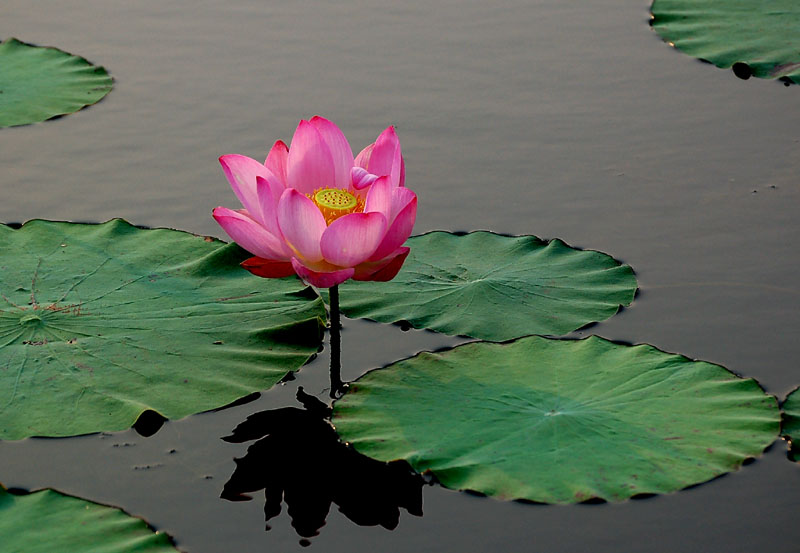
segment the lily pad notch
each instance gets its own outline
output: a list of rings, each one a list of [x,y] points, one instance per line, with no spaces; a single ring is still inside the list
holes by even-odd
[[[739,468],[746,459],[760,455],[779,435],[780,416],[775,398],[765,393],[754,380],[740,378],[721,366],[661,351],[650,345],[625,346],[594,336],[580,340],[554,339],[532,336],[504,343],[472,342],[442,352],[421,354],[368,373],[352,383],[344,397],[335,402],[332,421],[340,437],[361,453],[382,461],[405,459],[417,472],[431,472],[443,486],[457,490],[471,490],[500,499],[553,503],[574,503],[595,499],[618,501],[642,494],[664,494],[698,484]]]
[[[511,236],[482,231],[463,233],[435,231],[409,238],[406,244],[412,250],[399,274],[389,282],[346,282],[340,285],[342,313],[351,318],[365,318],[387,323],[406,322],[415,328],[496,341],[532,334],[563,335],[595,322],[605,320],[633,301],[637,288],[637,282],[632,268],[601,252],[573,248],[557,238],[547,242],[531,235]]]
[[[789,449],[788,456],[791,461],[800,461],[800,388],[796,388],[787,396],[782,405],[782,429],[781,434],[789,443]]]
[[[797,38],[800,34],[800,4],[794,0],[773,0],[766,2],[759,0],[654,0],[651,8],[652,18],[650,23],[654,30],[668,43],[684,53],[722,68],[731,68],[738,78],[747,79],[753,76],[766,79],[778,79],[787,84],[800,83],[800,51]]]
[[[321,342],[326,316],[322,299],[297,279],[259,279],[238,266],[249,254],[234,244],[170,229],[141,229],[119,219],[97,225],[33,220],[16,230],[0,224],[0,439],[13,440],[33,436],[55,437],[128,429],[143,413],[152,411],[172,420],[230,404],[245,396],[272,387],[289,373],[297,370],[316,352]]]
[[[73,113],[98,102],[113,89],[113,79],[103,67],[94,65],[84,58],[63,51],[53,47],[42,47],[22,42],[14,38],[10,38],[0,43],[0,128],[30,124]]]

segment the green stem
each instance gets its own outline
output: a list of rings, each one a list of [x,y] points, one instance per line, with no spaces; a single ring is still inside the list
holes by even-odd
[[[341,396],[344,389],[344,385],[341,379],[341,328],[340,317],[338,285],[329,288],[330,324],[330,378],[331,382],[330,397],[335,399]]]

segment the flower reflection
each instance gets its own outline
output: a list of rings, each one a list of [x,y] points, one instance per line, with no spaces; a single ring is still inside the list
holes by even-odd
[[[264,489],[266,502],[264,510],[267,523],[281,512],[281,504],[285,500],[292,525],[300,537],[307,538],[317,535],[324,524],[332,502],[350,520],[362,526],[380,525],[391,530],[398,525],[401,507],[414,516],[422,516],[422,485],[426,482],[403,461],[385,463],[363,456],[341,442],[327,419],[330,415],[330,408],[319,400],[304,393],[300,387],[298,397],[306,409],[287,407],[255,413],[235,428],[231,436],[222,439],[236,443],[259,439],[249,447],[245,456],[235,460],[236,469],[224,487],[221,497],[233,501],[251,500],[245,493]]]

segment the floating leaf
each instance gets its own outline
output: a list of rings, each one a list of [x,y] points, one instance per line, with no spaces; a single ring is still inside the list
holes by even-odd
[[[153,531],[143,520],[130,516],[118,509],[90,502],[48,489],[25,495],[11,494],[0,484],[0,532],[3,553],[120,553],[134,551],[144,553],[173,553],[177,551],[166,534]]]
[[[0,127],[5,127],[35,123],[60,115],[72,113],[97,102],[112,90],[113,81],[104,68],[93,65],[85,59],[51,47],[37,47],[12,38],[0,43]]]
[[[631,268],[600,252],[574,249],[557,239],[545,242],[533,236],[505,236],[483,231],[460,235],[437,231],[410,238],[406,245],[411,246],[411,252],[399,274],[390,282],[346,282],[341,285],[341,310],[349,317],[366,318],[388,323],[406,320],[415,328],[425,328],[453,335],[463,335],[492,340],[503,340],[530,334],[565,334],[592,322],[604,320],[632,302],[636,289],[636,280]]]
[[[663,39],[688,55],[708,61],[721,68],[732,67],[737,76],[747,79],[752,75],[762,78],[779,78],[800,84],[800,49],[797,44],[800,33],[800,4],[795,0],[713,0],[654,0],[651,10],[653,15],[651,25]]]
[[[796,389],[788,395],[782,406],[783,414],[782,435],[791,441],[791,446],[789,456],[793,461],[800,461],[800,389]]]
[[[426,353],[368,373],[351,385],[348,393],[334,405],[333,422],[339,435],[362,453],[381,461],[404,459],[420,472],[431,471],[446,488],[473,490],[502,499],[521,499],[551,503],[571,503],[590,499],[621,500],[639,494],[672,492],[736,469],[746,458],[757,455],[777,437],[780,417],[774,397],[766,395],[754,380],[738,378],[722,367],[663,352],[649,345],[623,346],[595,337],[582,340],[557,340],[534,336],[507,343],[469,343],[441,353]]]
[[[237,265],[249,255],[236,245],[168,229],[141,230],[119,219],[94,225],[32,220],[17,230],[0,225],[0,439],[18,439],[30,436],[62,436],[126,429],[148,408],[172,419],[225,405],[254,391],[269,388],[312,356],[320,345],[324,307],[320,298],[296,279],[258,279]]]

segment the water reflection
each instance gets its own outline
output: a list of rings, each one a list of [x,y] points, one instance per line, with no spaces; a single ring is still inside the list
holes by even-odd
[[[222,440],[237,443],[258,439],[248,449],[244,457],[235,459],[236,468],[224,487],[221,497],[233,501],[251,500],[246,493],[264,489],[266,530],[270,530],[269,521],[280,514],[282,501],[286,502],[287,510],[297,534],[304,538],[315,536],[324,525],[332,502],[349,519],[359,525],[368,526],[380,525],[391,530],[398,525],[401,507],[414,516],[422,516],[422,485],[426,482],[403,461],[384,463],[366,457],[341,443],[329,422],[330,408],[316,398],[304,393],[301,386],[296,397],[304,405],[304,409],[289,407],[264,411],[251,415]]]

